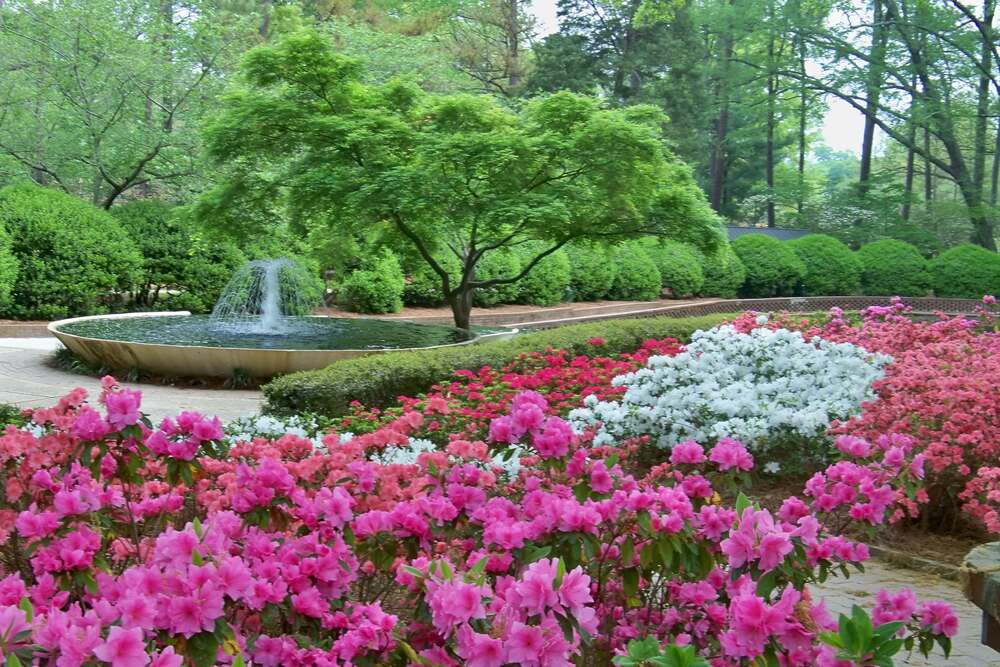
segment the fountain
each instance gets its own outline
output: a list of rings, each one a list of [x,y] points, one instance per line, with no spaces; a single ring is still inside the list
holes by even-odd
[[[320,298],[305,270],[289,258],[250,261],[232,277],[210,315],[193,315],[186,311],[105,315],[74,318],[51,323],[48,328],[68,349],[87,361],[117,370],[136,368],[167,377],[226,377],[239,373],[265,378],[296,371],[321,368],[341,359],[371,354],[466,344],[487,338],[508,337],[516,330],[480,335],[452,327],[373,318],[332,318],[311,315]]]

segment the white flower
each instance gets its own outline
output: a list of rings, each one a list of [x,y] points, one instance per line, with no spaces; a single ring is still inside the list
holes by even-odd
[[[781,465],[776,461],[770,461],[765,463],[763,467],[763,472],[770,474],[777,474],[781,469]]]
[[[768,321],[768,316],[764,314],[762,314],[757,316],[756,321],[757,326],[761,326],[765,325]]]
[[[625,437],[646,435],[665,448],[687,439],[710,440],[731,436],[754,448],[777,435],[812,438],[823,435],[832,419],[844,419],[856,413],[861,403],[874,397],[871,386],[892,358],[872,353],[852,344],[830,342],[817,337],[807,342],[798,331],[758,329],[742,334],[729,324],[706,331],[696,332],[683,352],[673,357],[659,356],[649,358],[646,367],[614,379],[613,384],[626,389],[619,401],[599,402],[592,396],[568,416],[577,431],[597,427],[594,444],[606,444]]]

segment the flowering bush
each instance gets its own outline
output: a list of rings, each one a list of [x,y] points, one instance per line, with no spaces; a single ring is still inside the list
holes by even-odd
[[[997,510],[1000,506],[993,467],[1000,456],[1000,341],[989,309],[996,300],[988,296],[978,319],[941,317],[933,321],[920,321],[907,316],[907,308],[898,300],[888,307],[868,308],[859,323],[849,323],[839,309],[832,310],[827,321],[816,323],[784,317],[766,322],[763,326],[801,328],[806,337],[819,336],[827,340],[855,344],[872,351],[891,355],[894,361],[885,368],[885,375],[872,385],[878,399],[865,404],[863,411],[844,421],[834,421],[831,432],[872,442],[908,443],[908,454],[925,474],[923,480],[913,477],[898,491],[907,496],[905,515],[915,516],[917,509],[908,499],[924,505],[928,517],[940,526],[953,527],[961,506],[993,531],[1000,531]],[[761,327],[752,313],[733,323],[739,330],[750,331]],[[923,487],[914,491],[913,482]]]
[[[485,443],[450,439],[445,451],[423,451],[414,463],[383,465],[370,460],[379,450],[407,444],[424,417],[411,409],[380,428],[345,441],[329,432],[318,451],[310,440],[291,434],[225,445],[220,422],[188,411],[154,426],[139,412],[140,394],[105,380],[99,413],[78,389],[53,408],[32,412],[32,430],[9,426],[0,438],[0,459],[6,482],[0,513],[3,577],[0,581],[0,651],[8,665],[54,661],[60,666],[99,662],[118,667],[205,665],[469,665],[473,667],[599,665],[628,658],[636,644],[703,658],[720,667],[764,662],[791,665],[837,665],[868,660],[854,633],[836,632],[821,603],[811,599],[807,585],[866,559],[866,547],[826,531],[820,517],[791,499],[776,516],[741,497],[732,508],[721,503],[716,492],[753,465],[752,456],[737,441],[723,440],[707,450],[692,441],[674,449],[670,460],[640,479],[626,473],[636,442],[593,447],[548,408],[544,396],[530,391],[515,395],[510,411],[489,426],[493,437],[525,448],[517,478],[501,484],[490,467]],[[923,650],[955,633],[955,616],[944,603],[930,602],[868,633],[873,637],[902,635]],[[849,622],[873,628],[863,612]]]
[[[596,426],[595,444],[605,444],[627,436],[648,435],[664,448],[685,440],[713,441],[723,437],[734,437],[761,451],[792,436],[797,440],[818,438],[825,433],[832,420],[847,418],[858,411],[863,401],[873,397],[871,385],[891,358],[848,343],[836,343],[784,329],[756,328],[744,333],[729,324],[696,333],[684,351],[672,357],[652,357],[645,368],[615,379],[613,384],[626,390],[620,400],[602,401],[595,397],[586,397],[583,408],[573,411],[569,417],[580,430]]]

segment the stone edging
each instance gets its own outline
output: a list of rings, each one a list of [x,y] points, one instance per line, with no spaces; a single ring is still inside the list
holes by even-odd
[[[895,549],[876,545],[868,544],[869,551],[874,556],[892,565],[918,571],[929,573],[950,581],[959,581],[961,567],[926,558]]]

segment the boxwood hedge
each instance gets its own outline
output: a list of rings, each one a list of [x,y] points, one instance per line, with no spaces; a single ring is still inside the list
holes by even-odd
[[[455,370],[479,368],[486,365],[501,367],[526,352],[552,349],[565,349],[573,353],[615,354],[637,349],[645,339],[672,337],[687,342],[694,331],[712,327],[734,315],[712,315],[700,317],[623,319],[567,326],[523,334],[513,339],[414,352],[403,352],[355,358],[337,362],[322,370],[294,373],[273,380],[262,388],[266,397],[265,412],[280,415],[311,413],[333,417],[346,414],[353,400],[370,407],[382,407],[392,404],[400,395],[416,395],[427,391],[433,384],[447,379]],[[591,343],[596,337],[603,340],[598,346]]]

